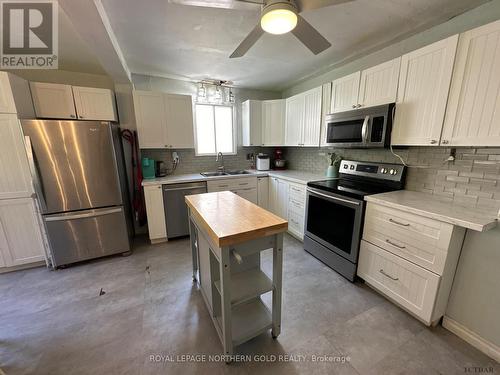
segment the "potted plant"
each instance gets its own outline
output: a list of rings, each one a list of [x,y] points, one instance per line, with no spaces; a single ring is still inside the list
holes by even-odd
[[[337,154],[332,152],[333,153],[328,153],[330,161],[330,164],[327,169],[326,174],[327,177],[335,178],[338,177],[340,163],[342,159],[342,157],[341,156]]]

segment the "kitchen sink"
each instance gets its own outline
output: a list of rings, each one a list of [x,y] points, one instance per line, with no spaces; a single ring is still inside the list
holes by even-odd
[[[227,174],[232,175],[238,175],[249,174],[251,173],[245,170],[233,170],[235,171],[230,171],[226,172]]]
[[[200,173],[202,176],[207,177],[222,176],[230,174],[225,172],[220,172],[216,171],[218,172],[204,172]]]

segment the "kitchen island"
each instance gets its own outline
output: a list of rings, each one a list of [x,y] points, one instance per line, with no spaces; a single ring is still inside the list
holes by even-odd
[[[270,329],[274,338],[280,334],[281,324],[282,258],[283,244],[283,234],[289,225],[286,221],[229,191],[186,196],[185,200],[189,210],[191,244],[193,260],[193,280],[199,283],[201,292],[223,345],[226,362],[230,362],[234,347]],[[260,268],[260,252],[267,249],[273,249],[273,264],[272,281]],[[272,291],[272,311],[261,301],[261,295]]]

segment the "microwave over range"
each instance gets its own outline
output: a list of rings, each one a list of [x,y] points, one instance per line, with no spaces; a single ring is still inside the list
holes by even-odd
[[[341,148],[368,148],[387,147],[390,145],[390,141],[395,104],[389,104],[330,114],[326,116],[326,145]]]

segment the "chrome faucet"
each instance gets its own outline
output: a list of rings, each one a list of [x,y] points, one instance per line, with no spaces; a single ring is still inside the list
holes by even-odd
[[[219,165],[217,169],[218,172],[225,172],[225,170],[223,156],[222,152],[220,152],[217,154],[216,161],[219,162]]]

